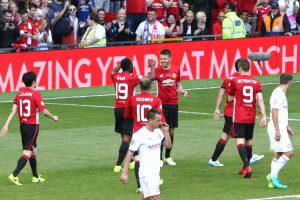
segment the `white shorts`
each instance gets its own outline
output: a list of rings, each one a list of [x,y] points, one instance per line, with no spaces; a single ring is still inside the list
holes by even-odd
[[[275,138],[275,129],[272,121],[272,123],[269,122],[268,125],[268,133],[270,141],[270,150],[276,152],[285,152],[292,151],[293,149],[286,127],[283,127],[279,126],[281,137],[279,141],[276,141]]]
[[[160,177],[155,176],[141,176],[143,177],[139,177],[140,184],[141,186],[144,197],[145,198],[157,195],[161,194],[160,193],[159,185]]]

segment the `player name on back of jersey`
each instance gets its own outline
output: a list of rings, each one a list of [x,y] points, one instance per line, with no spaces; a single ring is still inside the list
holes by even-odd
[[[247,79],[241,78],[243,79],[239,79],[238,78],[237,83],[250,83],[257,84],[258,83],[257,80],[251,79]]]
[[[154,99],[150,97],[138,97],[137,96],[136,101],[141,102],[153,102]]]
[[[127,77],[123,76],[118,75],[116,78],[118,80],[126,80],[126,78]]]
[[[21,97],[26,97],[27,96],[32,97],[33,93],[31,92],[21,92],[17,95]]]

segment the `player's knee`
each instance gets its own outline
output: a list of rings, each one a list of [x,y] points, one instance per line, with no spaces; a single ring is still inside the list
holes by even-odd
[[[31,157],[32,151],[27,150],[23,150],[23,155],[26,155],[29,159]]]
[[[230,138],[229,134],[223,132],[221,138],[222,139],[226,141],[227,142]]]
[[[285,153],[287,157],[291,158],[294,154],[294,152],[292,151],[287,152]]]

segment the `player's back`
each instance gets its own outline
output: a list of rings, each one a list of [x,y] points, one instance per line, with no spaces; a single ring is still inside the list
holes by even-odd
[[[45,107],[43,103],[41,94],[38,92],[32,89],[28,88],[21,88],[17,94],[14,100],[14,104],[18,105],[17,106],[18,114],[20,123],[33,124],[39,124],[39,111],[45,109]]]
[[[112,75],[112,79],[113,81],[116,94],[116,98],[115,105],[116,108],[126,107],[128,100],[133,94],[134,92],[135,86],[139,83],[142,76],[134,75],[127,72],[123,72],[119,73],[115,73]]]
[[[233,79],[240,76],[240,73],[236,72],[231,75],[226,77],[223,82],[221,88],[225,89],[226,93],[226,104],[224,108],[224,115],[230,117],[232,117],[233,109],[233,103],[232,101],[228,101],[228,96],[227,92]]]
[[[134,120],[134,132],[135,132],[147,124],[147,115],[150,109],[152,108],[156,109],[161,110],[161,100],[157,97],[148,92],[142,92],[142,93],[132,97],[131,102],[132,115]]]
[[[256,97],[257,93],[262,92],[262,87],[259,80],[256,79],[248,75],[242,75],[238,77],[233,79],[232,86],[233,88],[229,94],[234,94],[234,104],[233,121],[239,123],[255,123],[256,109]]]

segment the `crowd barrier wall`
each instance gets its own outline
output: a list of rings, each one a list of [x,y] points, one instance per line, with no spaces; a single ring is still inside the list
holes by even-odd
[[[62,50],[0,54],[0,92],[7,92],[18,91],[20,87],[23,87],[22,78],[23,73],[27,71],[32,70],[37,73],[38,90],[87,87],[108,85],[112,83],[109,75],[112,68],[120,63],[124,57],[128,57],[132,59],[134,64],[134,73],[138,74],[147,75],[150,69],[149,64],[151,60],[159,61],[159,52],[166,47],[172,51],[172,64],[180,67],[182,79],[185,80],[208,79],[223,78],[235,71],[234,66],[234,61],[241,57],[247,57],[248,52],[271,52],[271,60],[262,62],[262,73],[257,62],[251,61],[251,75],[262,75],[278,74],[283,72],[294,73],[300,72],[299,55],[300,35],[291,36],[272,37],[253,38],[230,40],[221,40],[189,42],[140,45],[85,49]]]

